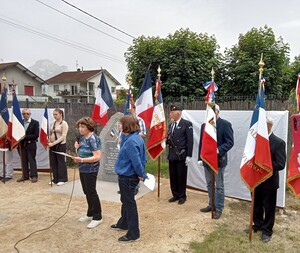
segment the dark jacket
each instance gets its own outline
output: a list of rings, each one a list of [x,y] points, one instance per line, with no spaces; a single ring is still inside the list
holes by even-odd
[[[172,134],[172,127],[174,123],[171,123],[169,126],[167,143],[169,146],[168,160],[172,161],[181,160],[179,161],[185,160],[187,156],[192,157],[193,149],[193,127],[191,122],[182,118],[181,119],[176,129],[175,128]]]
[[[259,189],[271,190],[278,189],[279,187],[279,171],[284,169],[285,168],[286,158],[286,151],[285,147],[286,145],[284,141],[272,133],[269,137],[269,141],[271,157],[272,161],[273,172],[272,176],[265,181],[256,187]]]
[[[230,122],[219,117],[217,120],[216,124],[217,138],[217,146],[219,151],[218,158],[218,167],[223,167],[227,166],[228,159],[227,157],[227,153],[233,146],[234,145],[234,141],[233,130]],[[201,128],[199,146],[198,156],[198,160],[201,160],[200,153],[201,155],[202,141],[202,137],[204,129],[205,124],[202,124]]]
[[[39,136],[39,122],[31,118],[31,120],[30,124],[29,124],[25,134],[25,138],[21,141],[21,144],[22,148],[29,149],[36,149],[37,147],[37,143]]]

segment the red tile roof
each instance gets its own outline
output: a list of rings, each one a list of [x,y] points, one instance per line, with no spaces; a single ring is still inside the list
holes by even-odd
[[[76,82],[86,81],[90,78],[101,72],[101,70],[85,70],[83,71],[79,70],[77,71],[67,72],[63,72],[47,80],[47,83],[57,83]]]

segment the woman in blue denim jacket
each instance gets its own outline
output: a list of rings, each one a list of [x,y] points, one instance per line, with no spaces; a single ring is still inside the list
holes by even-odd
[[[145,173],[146,153],[144,141],[139,134],[140,129],[138,119],[132,115],[126,115],[120,119],[122,135],[123,134],[119,152],[115,166],[115,171],[118,175],[118,179],[121,197],[122,206],[121,209],[121,217],[116,224],[110,226],[111,228],[117,230],[128,230],[126,234],[118,239],[118,241],[123,242],[136,241],[140,236],[137,207],[134,195],[135,189],[140,180],[144,181],[147,177]]]

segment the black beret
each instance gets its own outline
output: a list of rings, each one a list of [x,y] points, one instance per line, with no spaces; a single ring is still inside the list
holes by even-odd
[[[171,105],[170,110],[171,111],[182,111],[182,107],[179,105]]]

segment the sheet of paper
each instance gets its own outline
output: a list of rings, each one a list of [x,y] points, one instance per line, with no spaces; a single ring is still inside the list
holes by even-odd
[[[72,158],[74,157],[64,152],[63,152],[51,151],[60,155],[66,156]]]
[[[154,190],[155,186],[155,178],[152,174],[148,173],[147,172],[147,176],[148,178],[144,180],[144,185],[149,189],[152,191]]]

